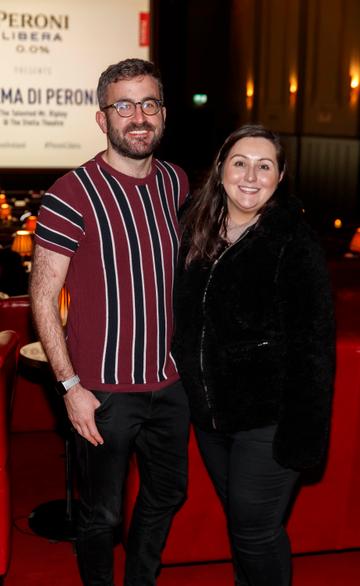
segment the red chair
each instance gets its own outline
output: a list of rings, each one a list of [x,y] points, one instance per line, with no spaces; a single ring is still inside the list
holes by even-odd
[[[43,430],[53,430],[56,426],[55,417],[52,409],[47,399],[43,386],[36,379],[32,380],[24,374],[20,366],[17,374],[16,383],[16,388],[11,426],[12,431],[21,432]],[[32,321],[29,295],[23,295],[16,297],[10,297],[6,299],[0,299],[0,331],[7,329],[15,330],[19,337],[20,347],[28,343],[36,340],[37,338]]]
[[[0,331],[8,329],[16,331],[19,337],[19,341],[20,347],[29,342],[36,340],[35,332],[32,325],[29,295],[20,295],[22,296],[9,297],[4,299],[0,299]]]
[[[9,563],[11,550],[11,531],[12,523],[10,490],[9,453],[9,427],[15,377],[19,344],[19,340],[15,331],[2,331],[0,334],[0,583],[7,571]]]

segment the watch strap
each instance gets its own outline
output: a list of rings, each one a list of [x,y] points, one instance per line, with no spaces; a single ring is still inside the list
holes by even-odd
[[[75,375],[70,378],[64,381],[61,381],[64,388],[67,392],[69,390],[78,383],[80,382],[80,379],[78,375]]]
[[[78,375],[75,375],[71,377],[70,378],[63,381],[57,381],[55,385],[55,388],[57,392],[60,396],[64,396],[70,389],[78,383],[80,382],[80,379]]]

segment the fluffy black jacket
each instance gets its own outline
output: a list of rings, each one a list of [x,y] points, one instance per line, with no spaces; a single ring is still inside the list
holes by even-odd
[[[276,204],[263,213],[259,222],[234,244],[226,249],[214,265],[194,261],[186,270],[183,262],[187,251],[186,237],[181,248],[175,291],[176,328],[173,349],[181,377],[189,397],[193,421],[201,428],[207,430],[216,429],[226,432],[255,428],[278,423],[273,446],[274,457],[282,466],[297,469],[312,467],[320,463],[326,451],[328,435],[334,364],[334,323],[331,291],[323,251],[307,223],[297,199],[291,198],[284,204]]]

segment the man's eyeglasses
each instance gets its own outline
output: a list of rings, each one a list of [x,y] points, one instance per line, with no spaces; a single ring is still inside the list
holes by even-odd
[[[105,110],[109,108],[113,107],[121,117],[130,117],[134,115],[136,111],[136,106],[139,105],[142,111],[146,115],[151,116],[157,114],[160,110],[163,104],[163,101],[153,98],[149,98],[141,101],[136,102],[129,100],[120,100],[114,103],[104,107],[100,109]]]

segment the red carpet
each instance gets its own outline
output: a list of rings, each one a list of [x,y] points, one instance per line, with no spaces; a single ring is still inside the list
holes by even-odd
[[[4,586],[81,586],[76,565],[76,560],[71,543],[51,543],[47,539],[34,535],[28,527],[27,520],[29,514],[36,506],[50,500],[63,498],[65,493],[63,443],[53,432],[33,432],[13,435],[13,454],[12,458],[13,480],[13,503],[15,519],[12,562]],[[294,557],[294,573],[293,586],[358,586],[360,582],[360,552],[349,552],[340,554]],[[164,568],[158,582],[159,586],[233,586],[231,563],[212,564]],[[119,545],[116,549],[116,584],[120,586],[123,567],[123,550]]]

